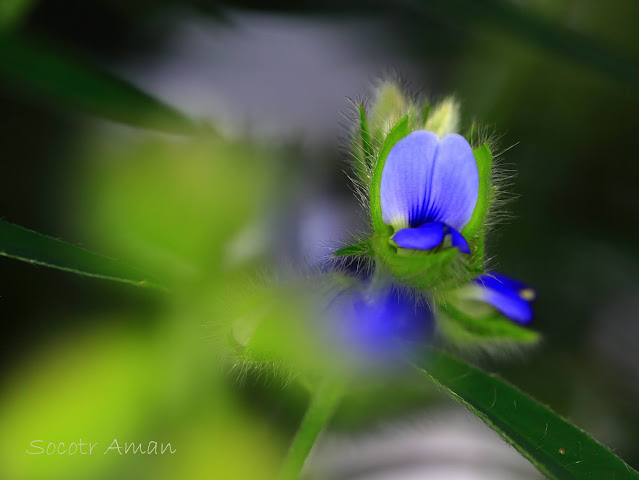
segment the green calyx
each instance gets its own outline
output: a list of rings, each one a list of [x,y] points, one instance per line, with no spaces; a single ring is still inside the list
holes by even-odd
[[[442,136],[459,129],[459,103],[452,97],[444,99],[432,108],[429,102],[424,102],[421,107],[408,99],[394,83],[388,83],[381,86],[376,95],[376,101],[368,115],[363,106],[359,106],[359,130],[354,139],[357,162],[355,166],[357,176],[364,187],[364,196],[367,200],[373,232],[368,239],[343,247],[335,252],[334,256],[366,256],[386,267],[396,281],[421,290],[455,288],[483,273],[485,224],[492,193],[490,182],[492,162],[492,154],[487,144],[474,149],[480,179],[477,204],[471,219],[461,233],[469,243],[471,255],[461,254],[457,249],[443,246],[431,251],[412,251],[399,248],[391,241],[395,229],[383,221],[380,192],[383,171],[388,154],[399,141],[415,130],[426,129]]]
[[[383,264],[397,282],[424,292],[432,293],[442,289],[452,288],[472,279],[475,275],[461,257],[461,253],[455,248],[449,248],[438,251],[411,251],[398,248],[392,244],[389,237],[377,234],[372,238],[372,247],[375,259]]]
[[[471,299],[464,295],[464,290],[471,287],[463,287],[459,289],[449,291],[438,304],[436,312],[438,329],[447,342],[459,347],[476,347],[486,350],[493,348],[497,351],[509,346],[516,346],[535,345],[540,339],[539,333],[535,332],[508,319],[487,303]]]
[[[493,188],[490,182],[491,178],[492,158],[492,154],[487,144],[484,144],[473,150],[478,169],[479,176],[478,199],[472,217],[461,233],[466,238],[470,245],[473,265],[478,268],[482,268],[484,263],[485,249],[485,227],[486,219],[491,201],[493,196]]]

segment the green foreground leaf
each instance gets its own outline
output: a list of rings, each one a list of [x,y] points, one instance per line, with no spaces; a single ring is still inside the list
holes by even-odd
[[[123,80],[88,62],[61,53],[42,44],[10,36],[0,37],[0,80],[14,89],[22,91],[30,95],[36,94],[48,100],[55,100],[59,105],[67,106],[114,121],[134,126],[155,129],[170,133],[184,134],[195,131],[197,126],[192,120],[178,111]]]
[[[581,430],[568,422],[549,409],[505,382],[440,351],[434,351],[419,369],[430,378],[446,393],[466,407],[516,449],[550,479],[587,479],[626,480],[639,479],[639,474],[608,449]]]
[[[133,268],[112,259],[96,254],[84,249],[4,221],[0,221],[0,255],[34,264],[58,269],[82,275],[123,282],[139,286],[163,288],[149,276]]]

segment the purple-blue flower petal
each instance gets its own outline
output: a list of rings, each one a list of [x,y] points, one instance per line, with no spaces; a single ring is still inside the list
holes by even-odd
[[[504,315],[512,320],[525,325],[533,320],[533,312],[531,302],[534,298],[535,294],[534,290],[524,283],[505,275],[494,273],[482,275],[475,280],[475,283],[483,288],[483,300],[490,304],[498,310]]]
[[[427,208],[429,217],[433,220],[443,222],[460,232],[471,218],[478,199],[479,177],[476,161],[471,147],[466,139],[458,134],[450,134],[445,136],[440,140],[429,189],[430,202]]]
[[[397,246],[404,249],[421,250],[430,250],[441,245],[448,235],[452,246],[458,248],[462,253],[470,254],[470,248],[468,243],[464,237],[456,230],[441,222],[429,222],[415,228],[408,228],[402,229],[395,233],[392,239]]]
[[[380,189],[380,197],[383,221],[398,230],[409,227],[416,227],[433,222],[442,222],[458,231],[462,230],[472,216],[478,197],[479,178],[477,166],[472,149],[466,140],[458,134],[448,134],[440,140],[434,133],[418,129],[395,144],[387,156],[382,175]]]
[[[488,303],[500,311],[503,315],[516,322],[522,324],[527,324],[531,322],[533,318],[533,311],[530,302],[522,298],[518,295],[490,289],[486,289],[484,293],[484,301]]]
[[[457,247],[462,253],[471,254],[469,245],[467,241],[458,231],[451,227],[448,227],[448,234],[450,234],[453,247]]]
[[[488,288],[500,291],[512,291],[516,292],[527,291],[533,292],[532,288],[526,284],[509,276],[494,272],[491,272],[480,276],[475,279],[475,282]]]
[[[407,228],[400,230],[393,236],[393,240],[397,246],[407,249],[422,250],[430,250],[442,244],[446,228],[446,225],[440,222],[427,223],[417,228]]]
[[[382,219],[386,224],[391,225],[397,230],[402,228],[418,226],[426,222],[417,223],[419,219],[425,219],[427,215],[426,208],[429,202],[429,195],[435,156],[438,149],[439,140],[436,134],[423,130],[419,130],[411,133],[396,143],[387,155],[382,175],[380,189],[380,198],[382,213]]]
[[[388,359],[407,352],[402,344],[419,344],[427,342],[432,333],[433,323],[432,313],[426,305],[418,304],[404,292],[391,287],[369,295],[355,291],[347,292],[341,299],[333,313],[338,341],[346,348],[373,361]]]

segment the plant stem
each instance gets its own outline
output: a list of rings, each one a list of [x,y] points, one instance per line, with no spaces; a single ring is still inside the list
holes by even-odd
[[[342,396],[342,389],[333,382],[323,381],[314,392],[307,410],[290,447],[279,474],[278,480],[296,480],[299,476],[306,460],[316,440],[323,429],[332,416]]]

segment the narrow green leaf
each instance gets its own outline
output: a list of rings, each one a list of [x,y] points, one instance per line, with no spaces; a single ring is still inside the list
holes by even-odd
[[[370,241],[367,240],[343,247],[335,251],[333,255],[337,257],[342,256],[353,256],[366,255],[371,252],[371,246]]]
[[[471,411],[537,467],[547,477],[555,480],[594,479],[639,480],[639,474],[613,453],[590,436],[549,409],[507,383],[436,349],[418,369],[432,379],[442,390]]]
[[[383,222],[382,217],[380,191],[382,174],[386,158],[392,147],[400,140],[409,134],[409,129],[408,116],[404,116],[394,127],[386,137],[383,144],[374,167],[370,193],[370,208],[373,225],[377,233],[382,235],[387,234],[390,227]]]
[[[159,288],[163,288],[149,276],[115,260],[96,254],[84,249],[4,221],[0,221],[0,255],[34,264],[63,270],[82,275],[129,283],[138,286],[145,286]]]
[[[62,53],[47,45],[10,36],[0,36],[0,79],[6,85],[29,94],[36,94],[48,100],[108,119],[138,127],[150,128],[172,133],[191,133],[198,127],[192,120],[178,111],[123,80],[92,64]]]

